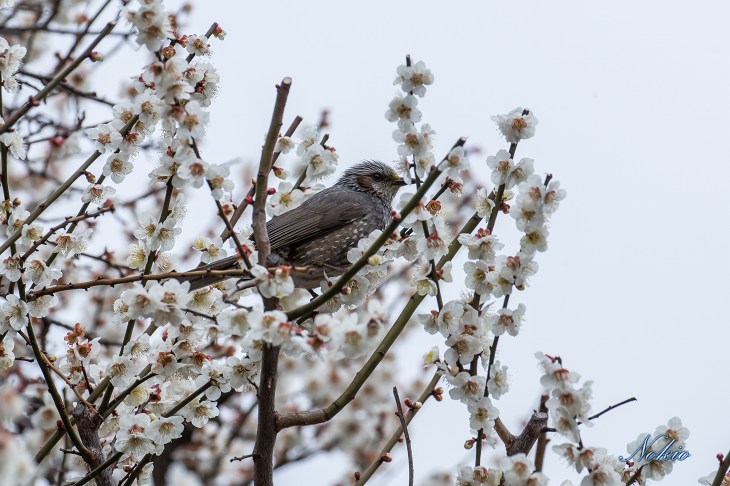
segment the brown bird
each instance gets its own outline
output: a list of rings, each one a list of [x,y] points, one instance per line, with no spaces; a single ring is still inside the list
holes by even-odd
[[[296,267],[306,267],[307,271],[294,269],[291,274],[297,287],[310,289],[319,287],[325,273],[330,277],[340,275],[350,264],[346,255],[359,241],[377,229],[383,230],[390,222],[392,217],[391,203],[398,190],[407,183],[391,167],[382,162],[369,160],[361,162],[346,170],[336,184],[312,196],[298,207],[269,220],[266,225],[271,245],[271,255],[268,259],[275,265],[287,264]],[[196,270],[220,270],[240,267],[238,257],[232,256],[197,268]],[[190,279],[192,291],[216,283],[230,277],[211,276]]]

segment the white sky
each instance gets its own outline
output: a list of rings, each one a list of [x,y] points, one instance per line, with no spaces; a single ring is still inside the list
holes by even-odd
[[[407,53],[427,63],[437,80],[419,106],[437,134],[437,158],[462,134],[485,151],[471,163],[487,172],[484,158],[505,146],[488,117],[521,106],[530,107],[540,120],[536,136],[520,145],[517,156],[533,157],[538,173],[552,172],[569,194],[552,221],[549,251],[539,256],[540,272],[514,302],[526,303],[528,321],[518,337],[500,341],[499,359],[512,370],[512,391],[496,404],[513,433],[536,405],[541,390],[534,352],[561,355],[566,365],[594,383],[594,411],[635,395],[640,400],[607,414],[583,432],[584,444],[606,447],[613,455],[626,454],[626,444],[677,415],[692,432],[687,447],[693,456],[678,465],[664,484],[693,484],[716,467],[715,454],[730,448],[727,402],[728,287],[724,279],[730,272],[727,254],[729,130],[728,61],[730,3],[669,1],[461,2],[251,2],[197,1],[191,31],[202,33],[215,20],[229,33],[225,42],[213,41],[214,61],[221,74],[222,90],[211,110],[212,120],[203,150],[208,161],[257,160],[274,101],[274,85],[287,75],[293,78],[285,125],[297,114],[315,124],[322,108],[331,109],[330,143],[337,148],[343,168],[365,157],[393,161],[396,151],[391,125],[383,115],[392,96],[394,71]],[[416,474],[420,478],[437,469],[455,471],[457,463],[474,458],[461,447],[469,434],[466,408],[447,399],[440,404],[429,404],[413,423]],[[318,474],[312,484],[325,484],[342,471],[325,458],[279,472],[277,485],[301,484],[303,475]],[[420,355],[436,342],[425,335],[398,349],[411,374]],[[396,449],[390,475],[373,484],[401,485],[406,478],[404,452]],[[549,451],[545,468],[554,485],[575,476]],[[512,220],[498,222],[496,234],[515,234]]]

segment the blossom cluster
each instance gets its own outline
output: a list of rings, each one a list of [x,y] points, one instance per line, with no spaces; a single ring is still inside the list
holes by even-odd
[[[591,417],[589,417],[592,382],[588,381],[577,387],[580,377],[576,372],[565,369],[560,358],[537,352],[536,356],[544,373],[541,378],[541,383],[546,389],[550,397],[546,403],[553,426],[557,432],[566,437],[569,441],[552,447],[553,451],[575,469],[577,473],[585,474],[579,486],[619,486],[631,481],[638,481],[643,484],[650,480],[661,480],[672,471],[674,459],[685,448],[689,432],[678,417],[670,419],[667,425],[657,427],[654,434],[640,434],[636,440],[627,444],[627,457],[609,454],[605,448],[585,446],[581,438],[579,425],[592,426]],[[564,481],[561,486],[572,486],[572,482]]]

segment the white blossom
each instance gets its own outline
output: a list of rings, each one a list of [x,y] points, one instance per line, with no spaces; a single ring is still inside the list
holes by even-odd
[[[286,182],[280,183],[276,193],[271,197],[267,199],[266,212],[271,216],[277,216],[297,207],[304,201],[304,193],[299,189],[293,189],[292,183]]]
[[[227,251],[223,248],[223,242],[220,236],[212,239],[207,237],[199,236],[194,240],[193,249],[201,252],[201,262],[205,263],[209,263],[227,256]]]
[[[197,398],[181,411],[184,417],[188,419],[195,427],[201,428],[212,418],[219,416],[219,411],[215,402],[205,400],[201,401]]]
[[[32,300],[28,305],[30,315],[37,318],[42,318],[47,316],[51,308],[58,305],[58,298],[54,295],[43,295]]]
[[[27,315],[29,311],[27,303],[19,299],[16,295],[11,294],[6,296],[4,301],[0,300],[0,334],[7,332],[10,330],[18,331],[28,324],[28,319]]]
[[[404,92],[411,92],[417,96],[423,97],[426,92],[426,86],[430,85],[434,82],[434,77],[423,61],[419,61],[410,66],[402,65],[397,68],[397,76],[393,84],[399,84]]]
[[[108,124],[102,124],[96,127],[88,129],[86,133],[88,137],[96,142],[95,146],[96,150],[102,153],[109,151],[113,151],[119,148],[122,142],[122,136],[117,129],[113,128],[112,124],[106,123]]]
[[[422,115],[417,106],[418,100],[414,95],[408,94],[403,96],[397,95],[389,104],[389,108],[385,114],[386,120],[393,122],[397,122],[399,129],[406,131],[415,123],[420,122]]]
[[[251,273],[258,279],[258,283],[257,287],[262,296],[269,298],[274,297],[280,298],[291,294],[294,290],[294,283],[290,273],[292,268],[288,266],[279,266],[272,271],[260,265],[254,265],[251,269]]]
[[[462,234],[458,235],[458,242],[468,248],[468,259],[481,260],[488,263],[493,262],[496,256],[496,252],[502,249],[504,245],[498,241],[497,237],[491,234],[485,229],[480,229],[474,234]]]
[[[119,153],[112,153],[108,158],[102,170],[103,175],[111,178],[113,182],[118,184],[124,181],[125,177],[132,172],[134,167],[129,159],[130,155],[127,153],[121,152]]]
[[[22,265],[21,260],[19,255],[10,255],[2,260],[0,263],[0,275],[4,276],[8,280],[12,282],[16,282],[21,279],[22,273]]]
[[[512,336],[516,336],[518,334],[526,308],[524,304],[519,304],[516,310],[504,308],[497,311],[497,313],[490,315],[487,319],[490,329],[495,336],[500,336],[506,332]]]
[[[111,195],[115,194],[116,190],[110,186],[105,186],[101,184],[91,184],[86,187],[82,194],[81,200],[85,203],[90,203],[101,204]]]
[[[187,51],[191,54],[202,56],[209,55],[210,53],[210,46],[208,43],[208,39],[204,36],[191,35],[187,37],[185,46]]]
[[[467,404],[476,402],[484,396],[484,389],[486,381],[486,377],[478,375],[472,376],[467,372],[463,371],[454,376],[446,375],[446,378],[453,387],[448,391],[452,399],[461,401]]]
[[[499,399],[501,396],[509,391],[509,385],[507,373],[508,366],[502,366],[499,361],[495,361],[490,368],[489,377],[490,375],[487,385],[490,395],[495,399]]]
[[[128,356],[114,356],[108,363],[106,370],[113,386],[118,389],[123,389],[130,385],[134,380],[137,374],[143,368]]]
[[[144,455],[151,453],[155,450],[155,443],[149,429],[151,421],[149,415],[142,413],[138,414],[122,414],[119,420],[119,431],[116,436],[116,440],[114,446],[117,451],[128,454],[135,461],[141,460]]]
[[[93,230],[90,228],[78,235],[76,235],[69,233],[58,235],[55,240],[56,245],[53,251],[55,253],[60,253],[68,259],[72,258],[78,254],[85,252],[88,245],[88,241]]]
[[[8,332],[0,341],[0,371],[8,369],[12,366],[15,360],[15,356],[13,352],[14,347],[15,343],[13,338]]]
[[[463,147],[459,146],[454,148],[448,153],[446,157],[439,165],[439,170],[445,171],[446,175],[452,178],[459,177],[463,171],[469,168],[469,162],[465,154]]]
[[[206,173],[206,178],[210,184],[213,198],[220,201],[225,193],[230,193],[233,188],[233,182],[228,178],[230,171],[227,166],[220,166],[215,164],[211,164]]]
[[[0,142],[5,145],[13,156],[20,160],[25,160],[27,155],[27,147],[22,136],[17,130],[13,132],[7,132],[0,135]]]
[[[535,133],[535,129],[538,122],[537,118],[530,112],[523,114],[524,111],[522,107],[518,107],[510,112],[506,115],[496,115],[491,118],[497,124],[499,129],[505,138],[509,143],[517,143],[521,140],[531,138]]]
[[[499,459],[499,468],[503,471],[505,484],[509,486],[527,486],[526,480],[528,479],[534,470],[534,463],[523,453],[518,453],[511,456],[503,457]]]
[[[483,466],[478,466],[473,468],[469,466],[463,465],[459,467],[459,471],[456,480],[456,486],[500,486],[502,479],[502,472],[497,468],[489,469]],[[442,486],[446,486],[445,482]]]

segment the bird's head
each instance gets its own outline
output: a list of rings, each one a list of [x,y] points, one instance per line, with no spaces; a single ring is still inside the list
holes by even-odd
[[[393,199],[399,189],[407,183],[396,173],[393,168],[383,162],[377,161],[367,160],[361,162],[346,170],[339,180],[337,184],[345,186],[351,189],[370,193],[390,203]]]

